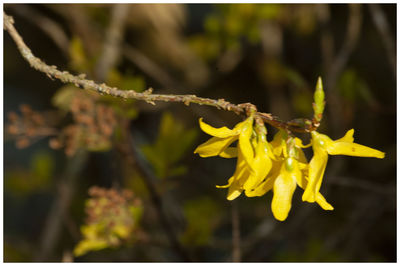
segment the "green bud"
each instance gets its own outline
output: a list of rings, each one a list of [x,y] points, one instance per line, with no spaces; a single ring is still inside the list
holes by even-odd
[[[285,165],[286,169],[288,172],[292,172],[294,168],[294,164],[295,162],[293,158],[291,157],[287,158],[285,161]]]
[[[315,92],[314,95],[314,101],[313,105],[314,113],[314,118],[318,121],[320,121],[322,119],[322,115],[324,110],[325,104],[325,94],[323,90],[323,86],[321,77],[318,77],[318,79]]]

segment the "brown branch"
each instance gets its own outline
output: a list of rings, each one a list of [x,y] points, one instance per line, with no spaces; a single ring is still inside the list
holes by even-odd
[[[63,53],[65,56],[69,56],[69,41],[68,37],[62,28],[58,23],[43,15],[39,12],[30,6],[26,5],[16,4],[18,5],[9,5],[13,12],[22,17],[28,21],[35,24],[39,28],[52,40]]]
[[[195,95],[175,95],[153,94],[151,88],[142,93],[131,90],[120,90],[114,87],[107,86],[105,83],[98,84],[91,80],[86,79],[84,74],[76,76],[66,71],[59,71],[56,66],[49,66],[40,59],[34,56],[31,50],[25,43],[13,25],[14,21],[12,17],[4,13],[4,28],[10,35],[16,44],[23,58],[29,63],[32,68],[44,73],[50,78],[59,80],[64,83],[71,83],[80,88],[97,92],[101,94],[105,94],[126,99],[133,99],[146,101],[146,102],[154,105],[156,101],[173,102],[180,102],[188,105],[191,103],[212,106],[223,110],[232,111],[238,114],[245,114],[250,108],[254,108],[254,105],[248,104],[242,104],[236,105],[222,99],[217,100],[213,99],[199,97]],[[278,118],[267,113],[256,112],[255,116],[261,119],[265,122],[275,127],[290,131],[303,132],[307,132],[315,129],[315,125],[306,123],[305,125],[299,126],[281,121]]]
[[[35,261],[47,261],[51,259],[50,256],[61,236],[61,226],[74,195],[74,189],[79,173],[85,165],[88,158],[88,151],[79,150],[77,154],[68,161],[65,171],[62,177],[62,180],[59,185],[57,196],[46,219],[45,225],[36,255]]]
[[[120,54],[120,48],[123,36],[125,26],[125,22],[129,11],[129,5],[117,4],[112,6],[111,22],[106,32],[106,36],[104,42],[102,54],[97,64],[97,67],[95,71],[96,77],[100,78],[103,82],[107,76],[109,71],[115,64]]]
[[[124,120],[123,124],[124,128],[124,135],[125,140],[122,144],[118,146],[118,149],[121,153],[128,164],[138,172],[140,177],[143,181],[151,197],[151,200],[155,208],[160,222],[165,232],[172,247],[181,258],[183,261],[190,262],[191,259],[187,252],[180,243],[178,239],[173,225],[168,218],[165,209],[162,198],[153,180],[156,180],[156,178],[150,169],[146,166],[144,161],[142,160],[136,145],[134,145],[132,137],[130,133],[129,126],[129,121]]]
[[[240,236],[240,221],[238,208],[237,203],[238,202],[234,201],[232,203],[232,261],[235,262],[240,262],[241,260],[241,252],[240,241],[241,243]]]
[[[395,45],[396,43],[391,34],[390,27],[386,17],[380,5],[376,4],[369,4],[368,7],[373,19],[375,25],[378,31],[381,36],[382,41],[386,50],[387,56],[393,73],[396,78],[396,49]]]
[[[145,72],[152,78],[161,84],[166,87],[180,87],[170,75],[159,66],[153,62],[150,58],[132,46],[127,44],[123,45],[123,53],[126,57],[128,59],[135,63],[141,70]]]
[[[343,71],[351,55],[354,50],[359,39],[362,23],[362,12],[360,4],[349,4],[349,15],[344,42],[337,54],[333,57],[334,54],[333,49],[333,36],[327,27],[330,19],[329,10],[328,8],[320,17],[322,24],[325,24],[325,28],[321,37],[321,42],[324,58],[324,63],[326,75],[324,87],[328,99],[330,103],[327,107],[330,123],[332,125],[334,133],[336,134],[340,131],[343,131],[342,112],[340,108],[341,102],[335,91],[334,91],[339,77]]]

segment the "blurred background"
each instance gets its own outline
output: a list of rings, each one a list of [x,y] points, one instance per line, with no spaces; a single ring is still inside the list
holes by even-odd
[[[348,129],[355,128],[355,142],[386,152],[386,159],[330,156],[321,190],[327,201],[335,207],[334,212],[323,211],[318,205],[301,202],[302,189],[296,189],[289,218],[282,223],[274,219],[270,208],[272,193],[256,198],[240,197],[233,202],[226,200],[226,191],[214,187],[226,183],[235,169],[235,161],[222,158],[202,158],[192,153],[196,146],[209,138],[198,127],[199,116],[213,126],[233,126],[242,119],[237,115],[211,107],[168,103],[151,104],[131,100],[126,101],[89,93],[51,79],[31,68],[22,58],[8,33],[4,31],[4,261],[82,261],[168,262],[177,261],[221,262],[237,261],[258,262],[395,262],[396,256],[396,5],[238,4],[136,4],[122,5],[100,4],[4,4],[5,13],[14,17],[15,26],[33,53],[47,63],[76,74],[84,73],[91,79],[124,89],[144,90],[152,86],[155,93],[174,94],[191,94],[238,103],[252,102],[260,111],[274,114],[286,121],[301,117],[312,118],[312,96],[318,76],[322,76],[327,102],[325,114],[319,131],[335,139],[342,137]],[[270,141],[277,129],[268,126]],[[240,246],[232,238],[232,233],[240,236]],[[298,134],[307,144],[310,138],[305,134]],[[308,160],[313,155],[308,148]]]

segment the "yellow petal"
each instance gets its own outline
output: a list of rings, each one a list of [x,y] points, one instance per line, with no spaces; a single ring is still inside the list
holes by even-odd
[[[308,145],[303,145],[302,140],[296,137],[295,140],[295,145],[298,147],[303,148],[307,148],[311,146],[312,144],[313,143],[306,144]]]
[[[249,190],[253,189],[259,184],[263,181],[269,172],[272,166],[271,160],[269,156],[267,143],[265,135],[259,135],[257,144],[256,149],[256,154],[254,159],[252,162],[252,168],[254,172],[244,184],[244,189]]]
[[[253,130],[252,126],[252,122],[250,123],[245,123],[243,127],[241,132],[239,136],[238,147],[240,151],[243,155],[244,160],[245,160],[250,168],[252,168],[251,164],[254,156],[254,152],[250,140]]]
[[[296,186],[296,178],[290,173],[285,170],[282,170],[280,175],[277,178],[274,183],[273,192],[274,193],[271,206],[273,214],[276,219],[280,221],[284,221],[286,219],[291,208],[291,203],[292,199]],[[283,165],[282,169],[286,167]]]
[[[220,153],[219,156],[225,158],[233,158],[238,156],[238,149],[235,147],[229,147],[227,148]]]
[[[333,155],[348,155],[350,156],[369,157],[384,158],[386,154],[378,150],[362,145],[356,143],[344,142],[340,142],[334,141],[332,144],[327,147],[327,150],[328,154]]]
[[[354,133],[354,129],[351,129],[347,131],[344,137],[341,138],[335,141],[342,142],[352,142],[350,143],[354,142],[354,136],[353,138]]]
[[[235,199],[239,196],[240,196],[243,190],[239,184],[238,182],[234,182],[229,188],[228,192],[227,199],[231,201]]]
[[[270,176],[272,177],[269,177],[260,184],[253,190],[245,190],[245,195],[248,197],[255,197],[262,196],[272,189],[276,178],[276,176],[274,177]]]
[[[315,202],[316,195],[319,191],[322,182],[323,176],[327,163],[328,158],[328,154],[323,150],[319,148],[314,148],[314,155],[309,164],[309,181],[305,190],[302,197],[303,201],[311,202]]]
[[[316,201],[321,207],[322,208],[325,210],[332,210],[334,209],[333,206],[328,203],[321,193],[318,192],[316,196]]]
[[[236,135],[238,135],[240,131],[237,129],[232,130],[226,127],[216,128],[213,127],[203,122],[203,118],[200,118],[199,120],[200,128],[206,133],[215,137],[222,138],[230,137]]]
[[[238,197],[242,193],[243,189],[243,184],[249,177],[250,173],[247,169],[247,167],[242,168],[239,173],[234,176],[234,179],[230,187],[229,188],[227,198],[229,200],[233,200]]]
[[[308,164],[306,157],[302,149],[297,149],[298,153],[298,161],[303,164]]]
[[[286,146],[283,139],[283,135],[286,133],[280,129],[274,136],[273,140],[270,143],[271,146],[273,150],[273,152],[276,157],[280,157],[282,155],[283,151],[283,150]]]
[[[229,177],[228,184],[224,185],[216,185],[217,188],[225,188],[230,187],[234,180],[234,179],[233,175],[230,179]]]
[[[198,146],[194,152],[194,153],[198,153],[201,157],[206,157],[217,156],[221,153],[233,142],[237,139],[237,136],[231,136],[233,137],[223,138],[213,137],[204,143]]]
[[[333,207],[328,203],[320,192],[318,192],[315,199],[318,204],[325,210],[333,210]],[[308,178],[307,174],[309,174],[305,171],[301,171],[302,174],[296,176],[296,181],[299,186],[299,187],[303,189],[307,187],[308,182],[307,178]],[[299,168],[301,164],[302,163],[299,163]]]
[[[245,193],[247,197],[254,197],[261,196],[265,194],[270,190],[273,188],[274,183],[276,179],[280,173],[280,170],[282,165],[282,161],[273,161],[271,170],[267,176],[267,178],[254,189],[252,190],[245,190]]]
[[[229,200],[233,200],[239,196],[243,190],[243,184],[248,178],[250,174],[248,170],[247,163],[244,161],[243,156],[241,153],[239,153],[236,167],[234,175],[232,176],[232,180],[230,185],[229,188],[227,198]]]

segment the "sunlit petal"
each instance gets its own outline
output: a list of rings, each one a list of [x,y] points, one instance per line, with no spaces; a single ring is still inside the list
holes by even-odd
[[[281,173],[277,178],[274,183],[273,192],[274,193],[271,206],[273,215],[277,220],[282,221],[286,219],[291,208],[291,203],[292,199],[296,186],[296,178],[290,173],[284,170],[283,169]]]
[[[243,190],[243,184],[248,178],[250,174],[248,170],[247,163],[243,160],[243,156],[239,151],[237,163],[234,175],[233,174],[231,184],[229,187],[227,198],[229,200],[233,200],[239,196]]]
[[[233,175],[230,179],[229,177],[228,184],[224,185],[216,185],[217,188],[226,188],[231,186],[234,180],[234,179]]]
[[[251,164],[254,156],[254,153],[252,145],[250,141],[250,138],[252,134],[253,130],[251,123],[245,123],[239,136],[239,138],[238,147],[243,155],[244,160],[245,160],[250,168],[252,168]]]
[[[327,163],[328,155],[325,151],[315,147],[314,151],[314,155],[309,164],[309,181],[305,190],[302,197],[303,201],[311,202],[315,202],[316,195],[320,188],[323,176]]]
[[[318,192],[316,196],[316,201],[320,206],[322,208],[325,210],[332,210],[334,209],[333,206],[328,203],[321,193]]]
[[[308,145],[303,145],[302,140],[296,137],[295,140],[295,145],[300,148],[306,148],[311,147],[312,143],[306,144]]]
[[[259,184],[263,181],[269,172],[272,166],[271,160],[269,156],[267,143],[265,135],[260,135],[257,143],[256,150],[256,154],[254,159],[252,162],[252,168],[254,172],[244,184],[244,189],[249,190],[253,189]]]
[[[333,155],[348,155],[350,156],[369,157],[384,158],[386,154],[378,150],[362,145],[355,143],[345,142],[341,142],[333,141],[335,142],[328,146],[327,150],[328,154]]]
[[[215,128],[211,126],[204,122],[203,123],[203,118],[200,118],[199,120],[200,128],[206,133],[215,137],[222,138],[230,137],[239,134],[239,129],[232,130],[224,126],[224,127],[219,128]]]
[[[240,185],[238,181],[234,181],[230,187],[229,186],[228,192],[227,199],[230,200],[230,201],[235,199],[239,196],[240,196],[243,190]]]
[[[271,146],[274,154],[276,157],[280,157],[282,155],[283,151],[283,150],[286,146],[283,139],[283,135],[286,133],[280,129],[274,136],[273,140],[270,143]]]
[[[351,129],[346,132],[345,136],[335,141],[336,142],[350,142],[350,143],[354,142],[354,136],[353,138],[354,133],[354,129]]]
[[[277,162],[273,161],[272,167],[266,179],[261,183],[253,190],[245,190],[245,193],[247,197],[254,197],[261,196],[265,194],[270,190],[273,188],[274,183],[276,179],[280,173],[282,162]]]
[[[198,146],[194,152],[194,153],[198,153],[201,157],[206,157],[217,156],[221,153],[233,142],[238,138],[237,136],[233,136],[228,138],[223,138],[213,137],[204,143]]]
[[[334,209],[326,200],[320,192],[318,192],[315,199],[318,204],[325,210],[332,210]],[[299,187],[303,189],[307,187],[308,182],[307,178],[308,178],[307,174],[309,174],[305,171],[302,171],[302,175],[297,175],[296,177],[296,181],[299,186]]]

